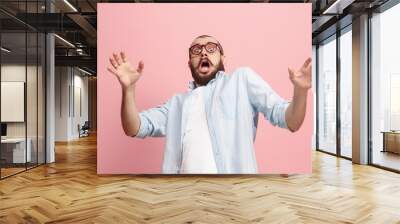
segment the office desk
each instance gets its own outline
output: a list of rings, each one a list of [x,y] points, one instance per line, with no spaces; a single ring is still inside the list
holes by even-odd
[[[390,152],[400,154],[400,131],[393,132],[391,131],[383,131],[380,133],[383,133],[383,148],[382,152]]]
[[[28,143],[26,149],[26,155],[25,152],[25,138],[7,138],[5,139],[1,139],[1,159],[5,160],[6,163],[20,163],[31,162],[31,148],[32,142],[30,138],[27,138],[26,142]]]

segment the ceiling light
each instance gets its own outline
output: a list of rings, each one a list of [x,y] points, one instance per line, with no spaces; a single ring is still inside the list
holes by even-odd
[[[75,48],[75,45],[74,45],[65,39],[60,36],[56,34],[53,35],[68,45],[74,48]]]
[[[89,72],[78,67],[78,71],[79,70],[84,73],[89,75],[92,76],[93,74]]]
[[[327,8],[322,14],[326,15],[327,14],[342,14],[344,9],[346,8],[356,0],[337,0]]]
[[[331,13],[331,12],[334,8],[335,10],[337,6],[340,1],[341,0],[337,0],[332,4],[325,10],[324,11],[322,14],[326,14]]]
[[[67,1],[69,0],[64,0],[64,3],[68,5],[74,12],[78,12],[78,10],[69,2]]]
[[[10,53],[12,51],[4,47],[1,47],[1,51],[3,51],[7,53]]]

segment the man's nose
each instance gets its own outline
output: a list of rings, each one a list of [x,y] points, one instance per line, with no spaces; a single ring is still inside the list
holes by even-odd
[[[201,56],[207,56],[207,52],[205,48],[205,46],[202,47]]]

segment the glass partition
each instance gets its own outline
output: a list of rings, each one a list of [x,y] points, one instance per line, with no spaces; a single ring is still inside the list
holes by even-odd
[[[26,138],[27,131],[26,114],[26,93],[27,87],[26,83],[27,71],[26,61],[27,57],[26,46],[26,32],[2,33],[1,36],[1,85],[1,104],[0,108],[1,112],[2,136],[1,143],[1,172],[2,178],[26,170],[26,162],[30,162],[31,152],[29,147],[30,143]]]
[[[45,1],[0,1],[0,8],[10,10],[14,13],[6,13],[0,10],[0,41],[1,51],[0,62],[1,100],[0,111],[1,131],[2,137],[0,147],[0,178],[2,179],[9,176],[29,169],[45,162],[45,60],[46,56],[45,49],[45,34],[17,19],[22,17],[27,13],[40,13],[44,12],[44,5]]]

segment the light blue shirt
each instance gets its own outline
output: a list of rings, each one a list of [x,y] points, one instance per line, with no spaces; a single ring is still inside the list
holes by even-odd
[[[219,174],[252,174],[257,173],[257,164],[254,147],[259,111],[275,126],[287,129],[285,113],[289,103],[281,98],[263,79],[250,68],[243,67],[237,69],[230,76],[220,70],[216,75],[204,88],[204,97],[207,120],[216,165]],[[162,169],[163,173],[174,174],[179,172],[182,160],[182,141],[183,131],[188,117],[188,113],[193,103],[188,96],[196,86],[191,81],[189,93],[175,95],[163,105],[140,112],[140,127],[136,137],[143,138],[148,136],[157,137],[166,137]]]

